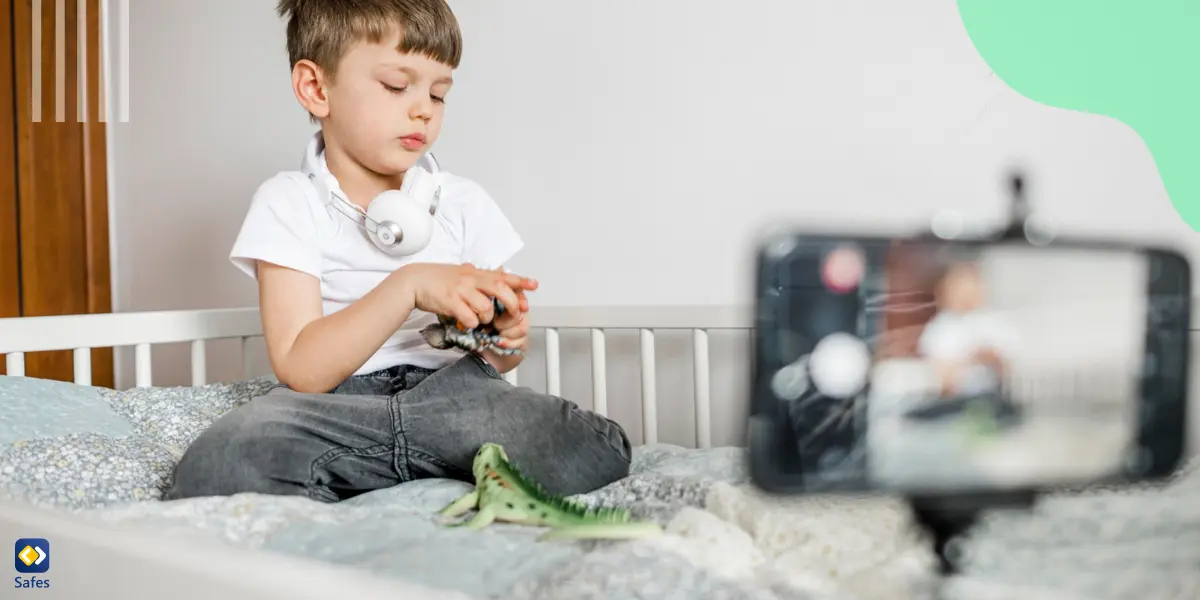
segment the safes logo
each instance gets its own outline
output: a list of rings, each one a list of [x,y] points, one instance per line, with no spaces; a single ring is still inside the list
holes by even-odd
[[[51,562],[49,541],[41,538],[23,538],[16,540],[14,548],[14,567],[18,574],[43,574],[49,571]],[[50,587],[50,579],[33,576],[18,576],[14,580],[14,587],[20,589],[45,589]]]

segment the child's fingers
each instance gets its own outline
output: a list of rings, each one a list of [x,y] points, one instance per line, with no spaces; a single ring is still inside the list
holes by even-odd
[[[519,312],[523,313],[528,312],[529,308],[529,304],[524,290],[519,289],[515,291],[518,298],[519,306],[518,304]]]
[[[497,343],[502,347],[508,349],[524,348],[526,344],[526,337],[523,336],[518,338],[506,338],[502,339]]]
[[[490,298],[486,295],[477,289],[467,291],[463,295],[463,299],[471,309],[477,317],[476,324],[467,327],[474,327],[481,323],[490,323],[494,318],[494,307]]]
[[[504,338],[510,339],[523,338],[527,336],[529,331],[529,320],[524,318],[519,318],[517,322],[511,326],[502,328],[499,328],[499,334]]]
[[[485,292],[491,296],[495,297],[505,308],[505,314],[497,318],[499,319],[520,313],[520,302],[516,292],[501,281],[494,281],[490,282],[482,282],[479,287]]]
[[[514,326],[520,322],[521,318],[521,313],[514,310],[508,309],[502,314],[496,317],[494,324],[497,330],[504,331]],[[506,304],[506,310],[509,305]]]
[[[511,273],[506,273],[502,272],[503,282],[515,290],[526,290],[531,291],[536,290],[538,286],[538,282],[534,279],[521,276]]]
[[[513,296],[505,301],[503,300],[505,306],[514,310],[521,312],[527,312],[529,309],[529,305],[525,295],[525,291],[537,290],[538,284],[536,280],[500,270],[492,271],[498,276],[500,284],[512,291]]]
[[[473,328],[479,326],[479,319],[477,314],[467,302],[461,298],[451,302],[447,309],[447,313],[467,328]]]

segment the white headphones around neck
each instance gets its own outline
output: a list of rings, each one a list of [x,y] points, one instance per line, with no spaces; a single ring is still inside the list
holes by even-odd
[[[386,190],[371,200],[366,211],[346,199],[326,177],[310,172],[307,176],[324,198],[332,198],[339,211],[347,216],[366,232],[373,243],[382,251],[392,256],[405,256],[415,254],[425,248],[431,240],[441,192],[433,173],[422,167],[415,165],[405,172],[400,190]],[[352,209],[355,214],[347,213],[346,208]],[[437,164],[429,157],[436,170]]]

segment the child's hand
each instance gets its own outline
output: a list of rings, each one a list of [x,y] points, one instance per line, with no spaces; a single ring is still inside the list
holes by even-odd
[[[411,294],[414,308],[440,315],[454,317],[469,329],[495,319],[492,298],[496,298],[506,307],[513,307],[511,314],[519,315],[529,306],[523,294],[527,290],[535,290],[538,284],[535,280],[495,270],[481,270],[469,264],[455,265],[418,263],[407,265],[393,273],[395,280]]]
[[[501,338],[499,345],[507,349],[522,349],[526,347],[529,328],[529,322],[526,312],[510,311],[506,310],[504,314],[497,318],[494,324]]]
[[[994,348],[988,347],[984,347],[975,351],[972,357],[974,361],[986,364],[996,364],[1002,362],[1002,359],[1000,355]]]
[[[961,374],[962,368],[959,364],[948,361],[934,361],[933,366],[940,383],[938,391],[940,395],[944,397],[954,395],[957,385],[957,381]]]

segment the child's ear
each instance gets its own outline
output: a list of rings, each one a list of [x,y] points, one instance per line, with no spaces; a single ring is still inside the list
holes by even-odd
[[[292,82],[294,93],[298,101],[310,114],[319,119],[325,118],[329,114],[328,99],[325,92],[326,78],[324,71],[312,61],[306,59],[297,62],[292,71]]]

